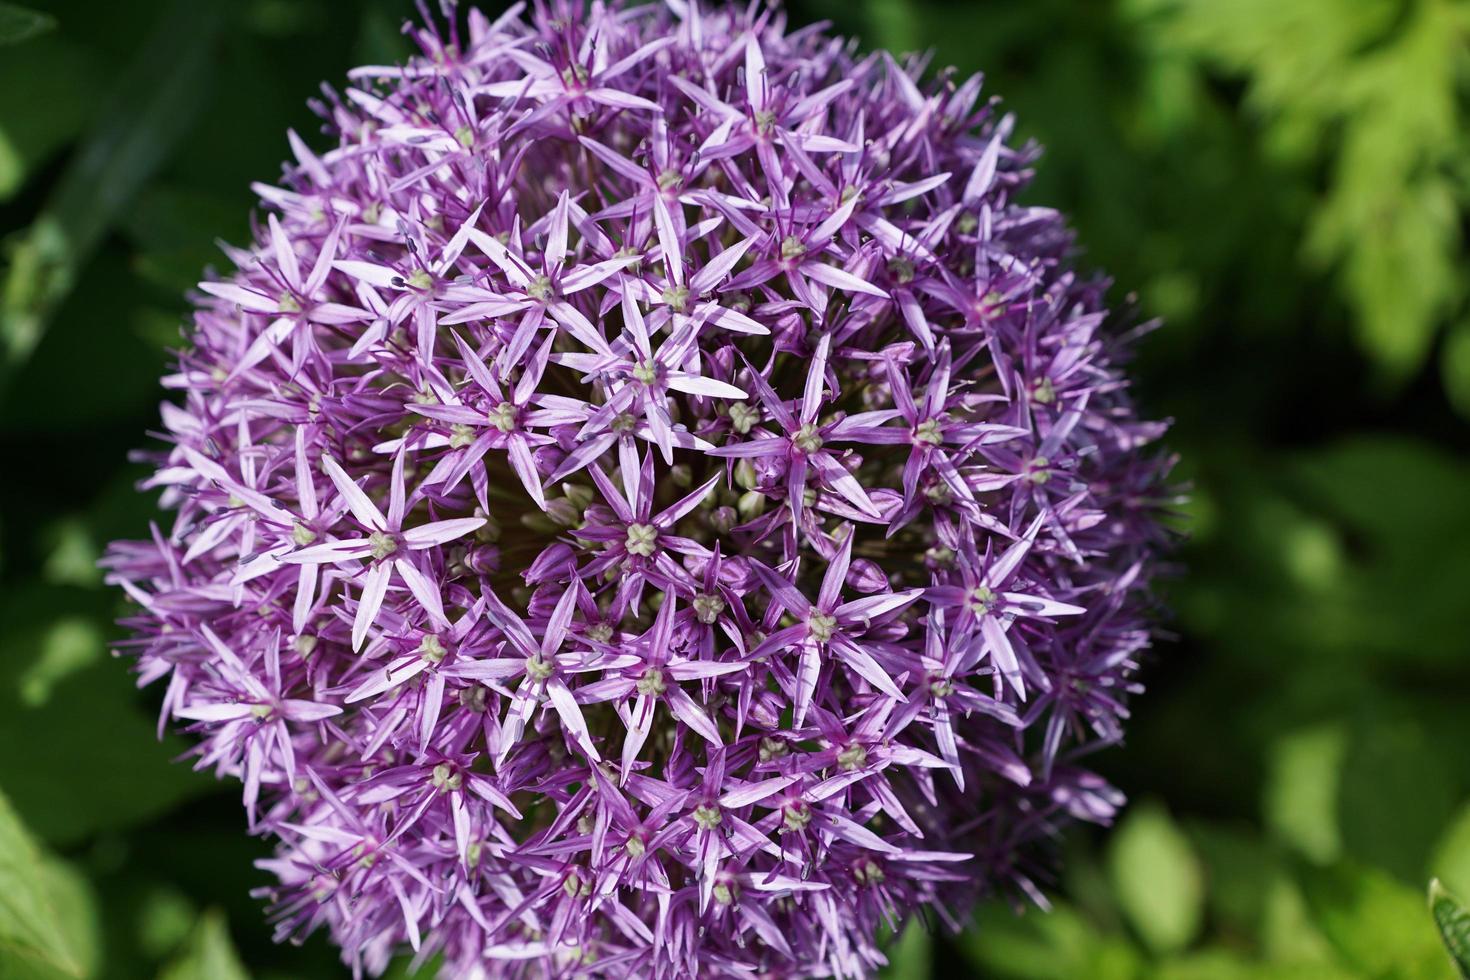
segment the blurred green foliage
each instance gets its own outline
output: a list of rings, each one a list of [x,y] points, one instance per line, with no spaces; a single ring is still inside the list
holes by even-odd
[[[892,975],[1165,980],[1454,978],[1444,943],[1466,956],[1470,880],[1470,464],[1470,303],[1464,233],[1470,200],[1467,106],[1470,3],[1460,0],[791,0],[794,20],[830,19],[871,46],[934,51],[933,64],[988,72],[988,87],[1047,150],[1030,198],[1065,208],[1077,224],[1083,261],[1113,273],[1117,296],[1168,322],[1142,345],[1135,377],[1146,407],[1176,420],[1171,439],[1192,489],[1178,577],[1165,585],[1177,615],[1148,670],[1127,746],[1099,763],[1137,801],[1115,829],[1070,836],[1050,915],[987,905],[964,937],[932,937],[914,928],[894,943]],[[340,977],[326,942],[276,947],[250,890],[266,880],[252,865],[266,846],[245,836],[237,789],[173,763],[187,740],[155,734],[156,691],[132,694],[126,663],[106,655],[119,606],[93,565],[106,540],[141,534],[154,514],[125,455],[156,422],[159,377],[186,310],[182,294],[218,256],[215,240],[247,237],[251,181],[278,175],[286,128],[316,132],[304,99],[355,63],[400,58],[407,0],[62,0],[0,5],[0,665],[0,977]]]

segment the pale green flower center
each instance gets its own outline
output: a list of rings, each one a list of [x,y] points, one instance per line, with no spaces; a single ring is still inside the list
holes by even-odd
[[[976,616],[982,616],[990,612],[994,605],[996,597],[994,592],[989,588],[983,585],[979,585],[972,589],[967,600],[968,607]]]
[[[693,607],[698,620],[707,625],[715,623],[726,607],[725,602],[719,596],[712,594],[699,594],[693,601]]]
[[[316,540],[317,536],[315,532],[303,524],[298,522],[293,526],[292,533],[292,540],[299,547],[306,547]]]
[[[396,540],[390,535],[382,531],[374,531],[369,536],[368,541],[371,557],[381,560],[394,553],[398,547]]]
[[[800,451],[807,454],[815,453],[821,449],[823,444],[819,428],[813,423],[804,423],[792,438],[792,444]]]
[[[473,443],[476,437],[474,427],[461,423],[451,424],[451,433],[448,446],[453,449],[462,448]]]
[[[653,697],[662,695],[668,689],[664,673],[661,669],[651,667],[644,671],[636,683],[636,690],[641,695]]]
[[[713,830],[723,821],[722,812],[717,805],[702,804],[695,809],[693,817],[697,825],[704,830]]]
[[[547,275],[538,275],[527,287],[527,294],[532,298],[539,301],[544,301],[550,298],[552,294],[552,281]]]
[[[786,830],[796,832],[803,830],[811,821],[812,815],[810,807],[804,802],[799,801],[785,805],[783,809],[783,823]]]
[[[760,418],[760,412],[757,408],[743,402],[736,402],[729,407],[729,415],[734,431],[738,434],[748,434]]]
[[[654,385],[658,378],[657,366],[651,360],[641,360],[634,365],[631,375],[634,380],[645,385]]]
[[[448,652],[436,635],[428,634],[423,637],[416,651],[426,662],[437,664],[444,660]]]
[[[914,432],[914,442],[932,445],[939,445],[943,440],[941,422],[937,419],[927,419],[919,423]]]
[[[459,790],[463,783],[463,775],[448,763],[440,763],[434,767],[432,774],[432,785],[441,792],[451,792]]]
[[[649,557],[654,553],[658,534],[657,528],[649,524],[633,524],[628,527],[625,547],[629,554],[644,557]]]
[[[806,245],[797,236],[789,235],[782,240],[780,247],[780,257],[784,260],[791,260],[802,256],[807,250]]]
[[[866,748],[859,744],[852,744],[838,753],[837,760],[839,767],[845,771],[855,771],[866,764],[868,754]]]
[[[550,677],[554,672],[554,666],[537,655],[535,655],[526,659],[525,666],[526,675],[533,680],[544,680]]]
[[[675,285],[664,290],[662,296],[663,302],[677,313],[685,313],[690,295],[690,291],[686,285]]]
[[[808,625],[809,635],[820,642],[825,642],[830,640],[837,627],[836,616],[813,609],[808,618]]]

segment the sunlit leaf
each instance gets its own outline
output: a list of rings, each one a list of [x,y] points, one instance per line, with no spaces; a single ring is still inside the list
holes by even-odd
[[[64,977],[81,978],[87,976],[92,953],[84,948],[82,940],[87,926],[63,921],[64,916],[87,916],[85,890],[75,887],[75,882],[49,866],[5,796],[0,793],[0,976],[21,978]]]
[[[249,980],[249,976],[236,953],[223,914],[212,910],[202,916],[184,949],[160,975],[159,980]]]
[[[1470,978],[1470,912],[1452,895],[1443,887],[1438,879],[1433,879],[1429,888],[1429,907],[1444,943],[1445,948],[1453,960],[1462,978]]]
[[[1305,868],[1302,872],[1303,888],[1314,919],[1345,961],[1370,976],[1442,977],[1443,953],[1430,916],[1426,914],[1420,894],[1381,870],[1344,861],[1326,868]]]
[[[1203,918],[1204,884],[1199,860],[1188,840],[1161,805],[1146,802],[1131,808],[1111,838],[1108,860],[1111,878],[1120,904],[1132,927],[1150,948],[1160,953],[1185,949],[1198,933]]]

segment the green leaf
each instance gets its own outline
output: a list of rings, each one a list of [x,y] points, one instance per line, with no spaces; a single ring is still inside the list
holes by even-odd
[[[1300,165],[1326,166],[1330,175],[1325,197],[1308,225],[1307,257],[1337,273],[1340,289],[1355,313],[1358,341],[1390,378],[1402,380],[1423,362],[1438,328],[1465,293],[1461,264],[1459,187],[1449,173],[1462,154],[1460,135],[1466,125],[1458,96],[1464,47],[1456,4],[1434,0],[1409,5],[1392,0],[1236,0],[1228,5],[1208,0],[1182,0],[1172,27],[1179,43],[1202,60],[1238,72],[1248,80],[1248,103],[1268,121],[1267,142]]]
[[[97,830],[121,828],[165,811],[187,798],[221,790],[222,784],[171,761],[189,748],[177,735],[158,739],[154,710],[133,692],[134,682],[123,662],[105,655],[104,636],[114,615],[114,597],[87,589],[15,586],[0,594],[0,623],[4,623],[4,656],[0,658],[0,780],[14,806],[49,844],[75,843]],[[86,762],[85,777],[78,770],[78,759]]]
[[[74,951],[83,977],[95,976],[100,959],[102,946],[101,927],[96,895],[90,881],[73,864],[47,855],[42,855],[42,871],[46,889],[58,917],[58,923],[69,948]]]
[[[6,2],[0,2],[0,46],[17,44],[55,29],[56,21],[53,16]]]
[[[1301,877],[1307,902],[1316,923],[1348,964],[1372,977],[1416,978],[1439,978],[1444,976],[1444,957],[1431,919],[1425,912],[1420,895],[1382,870],[1350,862],[1340,862],[1328,868],[1304,868]]]
[[[921,921],[913,920],[898,939],[889,942],[886,951],[889,962],[879,975],[886,980],[925,980],[931,975],[932,951],[933,940],[931,934]]]
[[[43,336],[53,312],[74,286],[78,274],[122,209],[186,133],[203,101],[206,85],[216,63],[214,44],[225,21],[219,0],[175,0],[98,109],[96,125],[73,156],[39,218],[13,245],[9,271],[0,290],[0,390],[27,359]],[[179,45],[178,38],[189,37],[189,44]]]
[[[1353,716],[1352,734],[1342,773],[1337,815],[1345,854],[1398,875],[1405,883],[1420,884],[1438,835],[1452,816],[1459,791],[1455,749],[1434,738],[1416,717],[1390,714],[1377,706]]]
[[[1438,928],[1446,950],[1450,955],[1463,978],[1470,980],[1470,912],[1442,886],[1438,879],[1432,879],[1429,888],[1429,904],[1431,913]]]
[[[1430,872],[1451,892],[1461,895],[1470,894],[1470,803],[1466,803],[1448,824],[1436,845],[1430,863]]]
[[[1119,903],[1128,921],[1150,949],[1158,953],[1174,952],[1187,947],[1197,934],[1203,919],[1204,887],[1200,863],[1190,843],[1161,804],[1149,802],[1132,807],[1113,835],[1108,856],[1109,871]]]
[[[22,978],[85,977],[90,956],[80,939],[84,933],[74,921],[64,921],[64,916],[76,917],[87,914],[85,892],[46,862],[4,794],[0,792],[0,976]]]
[[[249,980],[249,976],[236,953],[223,915],[214,909],[202,916],[184,950],[161,972],[159,980]]]
[[[1470,322],[1461,321],[1446,336],[1440,358],[1443,386],[1450,401],[1462,416],[1470,417]]]
[[[979,909],[976,926],[959,938],[960,950],[979,975],[1007,980],[1074,980],[1080,976],[1093,980],[1133,980],[1141,974],[1142,956],[1125,938],[1101,935],[1095,927],[1071,907],[1060,903],[1050,911],[1029,908],[1019,914],[1001,902],[991,902]]]

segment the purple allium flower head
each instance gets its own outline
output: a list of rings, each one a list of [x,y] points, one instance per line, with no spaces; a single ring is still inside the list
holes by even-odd
[[[925,908],[956,928],[979,895],[1040,895],[1046,844],[1068,820],[1108,821],[1121,797],[1078,763],[1118,739],[1148,626],[1167,458],[1150,448],[1164,427],[1136,418],[1119,365],[1124,337],[1107,323],[1103,283],[1069,271],[1070,236],[1056,211],[1015,203],[1037,151],[1007,144],[1013,127],[979,91],[811,29],[790,32],[774,10],[548,2],[534,11],[412,31],[424,53],[404,66],[358,68],[345,95],[317,104],[333,147],[318,153],[296,136],[281,185],[257,187],[266,217],[230,274],[205,283],[163,414],[169,444],[152,479],[175,523],[146,542],[114,545],[107,564],[138,610],[127,622],[143,681],[167,681],[162,711],[199,734],[199,765],[242,780],[249,824],[279,842],[266,894],[283,940],[326,927],[357,972],[378,973],[402,947],[441,955],[449,976],[856,977],[883,964],[874,935]]]

